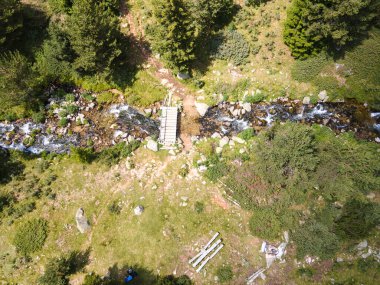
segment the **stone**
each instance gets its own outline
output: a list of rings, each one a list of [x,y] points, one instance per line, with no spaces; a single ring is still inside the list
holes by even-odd
[[[244,103],[243,102],[242,107],[246,112],[251,112],[252,108],[250,103]]]
[[[203,165],[201,165],[201,167],[200,165],[198,169],[199,171],[200,172],[205,172],[207,170],[207,166]]]
[[[191,76],[187,73],[181,73],[181,72],[177,74],[177,78],[183,80],[189,79],[190,77]]]
[[[243,148],[242,147],[239,151],[240,155],[241,154],[245,153],[245,149]]]
[[[322,101],[324,102],[327,101],[328,97],[327,95],[327,91],[325,90],[321,91],[318,95],[318,98]]]
[[[156,141],[152,140],[148,140],[147,147],[148,149],[153,151],[156,152],[158,151],[158,143]]]
[[[220,140],[219,145],[219,147],[223,148],[223,147],[229,143],[229,138],[225,136]]]
[[[149,109],[144,109],[145,114],[150,115],[152,114],[152,109],[148,108]]]
[[[339,263],[344,261],[343,258],[338,257],[336,260],[336,262],[338,262]]]
[[[235,109],[232,114],[234,114],[232,115],[236,117],[240,116],[240,109]]]
[[[220,133],[217,132],[213,133],[214,134],[210,137],[212,138],[216,139],[215,138],[221,139],[221,137]]]
[[[235,146],[235,142],[232,140],[229,141],[229,146],[232,146],[230,147]]]
[[[140,205],[139,205],[135,208],[134,209],[134,214],[138,216],[142,214],[144,211],[144,207]]]
[[[376,137],[375,140],[375,142],[380,143],[380,137]]]
[[[245,140],[239,137],[235,136],[231,138],[233,139],[232,140],[240,144],[244,144],[245,142]]]
[[[217,154],[223,153],[222,152],[223,149],[220,147],[216,147],[215,151],[216,153]]]
[[[363,241],[359,243],[356,247],[357,250],[360,251],[365,249],[368,245],[368,244],[367,240],[363,240]]]
[[[309,105],[310,103],[310,98],[311,97],[307,96],[303,98],[303,104],[305,105]]]
[[[79,208],[76,213],[75,218],[78,230],[82,233],[85,233],[88,229],[89,231],[90,226],[88,221],[84,214],[84,212],[83,208]]]
[[[176,152],[172,149],[170,149],[168,153],[173,156],[176,156]]]
[[[206,114],[209,107],[207,104],[203,103],[195,102],[195,105],[196,109],[201,117],[202,117]]]
[[[376,198],[376,194],[374,192],[370,192],[366,197],[371,200],[372,200]]]

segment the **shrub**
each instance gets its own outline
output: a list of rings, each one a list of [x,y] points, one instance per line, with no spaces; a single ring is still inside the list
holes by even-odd
[[[108,211],[112,214],[116,214],[116,215],[120,214],[121,210],[121,206],[119,205],[119,201],[115,200],[109,205],[108,206]]]
[[[186,164],[185,164],[180,168],[179,173],[179,175],[182,177],[186,177],[189,173],[189,166]]]
[[[79,108],[78,106],[74,105],[70,105],[66,106],[66,108],[67,114],[73,114],[77,112],[78,112]]]
[[[306,184],[309,177],[314,171],[319,160],[316,154],[315,143],[311,128],[307,126],[288,122],[283,125],[276,125],[271,129],[266,132],[260,133],[256,153],[256,168],[261,177],[266,181],[274,185],[296,185],[300,183]]]
[[[250,103],[258,103],[264,101],[266,97],[264,93],[258,93],[254,95],[250,95],[245,98],[245,102]]]
[[[91,93],[85,92],[86,93],[82,93],[81,95],[86,101],[90,101],[91,102],[95,100],[95,96],[94,98]]]
[[[131,142],[133,143],[127,144],[124,142],[117,144],[116,145],[109,148],[105,149],[97,155],[97,159],[101,162],[106,164],[110,166],[117,163],[122,159],[127,157],[135,150],[140,146],[140,142],[136,141]]]
[[[249,56],[250,48],[248,43],[240,33],[235,30],[231,30],[233,31],[228,31],[221,35],[220,35],[213,39],[211,46],[211,51],[212,57],[225,60],[232,61],[236,65],[240,65],[245,63],[248,56]]]
[[[72,147],[70,150],[70,156],[75,160],[81,163],[90,163],[96,158],[96,154],[94,153],[94,149],[91,147]]]
[[[64,127],[67,126],[68,122],[69,122],[67,118],[65,117],[64,117],[60,119],[58,124],[60,127]]]
[[[229,265],[225,266],[220,266],[217,268],[216,275],[217,276],[220,283],[225,283],[232,280],[233,276],[233,274],[232,267]]]
[[[44,112],[40,111],[42,112],[37,112],[32,114],[32,120],[36,123],[44,123],[45,121],[45,116]]]
[[[244,130],[238,134],[238,138],[239,137],[247,141],[254,137],[254,133],[255,134],[253,129],[252,128],[248,128]]]
[[[249,226],[251,234],[260,238],[265,239],[273,240],[279,237],[281,230],[281,225],[279,220],[277,216],[274,212],[274,209],[268,208],[255,208],[253,214],[250,219]]]
[[[379,224],[380,220],[380,207],[372,203],[367,202],[363,202],[355,199],[352,199],[344,205],[342,213],[336,222],[336,226],[337,234],[342,237],[347,239],[359,239],[367,237],[375,226]]]
[[[181,277],[176,277],[172,275],[166,275],[168,276],[160,277],[159,278],[157,284],[158,285],[192,285],[193,283],[189,277],[185,275],[179,276]]]
[[[97,102],[100,104],[108,104],[114,102],[117,98],[116,94],[109,92],[103,92],[99,94],[98,94],[96,98]]]
[[[293,235],[293,239],[297,247],[297,257],[302,258],[307,255],[317,256],[322,259],[326,259],[330,258],[334,256],[338,249],[338,239],[334,233],[330,232],[326,226],[322,224],[318,223],[314,221],[308,221],[297,230],[295,232]]]
[[[298,81],[304,82],[308,82],[315,78],[322,70],[328,63],[328,59],[326,53],[322,52],[317,55],[309,58],[305,60],[297,60],[293,66],[292,67],[291,74],[293,78],[294,79]]]
[[[204,203],[197,201],[196,200],[195,207],[194,205],[195,210],[198,214],[202,213],[204,210]]]
[[[98,275],[94,273],[91,273],[86,275],[84,281],[82,285],[104,285],[104,283],[101,277]]]
[[[14,244],[16,247],[17,251],[24,255],[28,255],[41,249],[44,244],[47,237],[47,233],[48,229],[47,221],[43,219],[33,219],[21,225],[17,228],[16,233],[14,240]]]
[[[308,267],[303,267],[298,269],[297,268],[296,274],[301,277],[311,278],[314,274],[314,272],[312,268]]]
[[[213,182],[217,182],[221,177],[223,177],[226,172],[226,164],[222,161],[220,161],[219,156],[215,155],[211,157],[206,161],[207,169],[204,173],[205,177],[209,179],[209,180]]]
[[[75,95],[73,94],[66,94],[65,97],[65,101],[72,102],[76,101],[75,100]]]

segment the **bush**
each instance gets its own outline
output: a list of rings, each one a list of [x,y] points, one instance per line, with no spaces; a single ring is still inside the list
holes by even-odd
[[[119,202],[118,200],[114,200],[109,206],[108,204],[108,210],[111,214],[115,214],[116,215],[120,214],[121,210],[121,205],[120,207]]]
[[[122,159],[127,157],[135,150],[140,146],[140,142],[136,141],[131,142],[133,143],[127,144],[124,142],[117,144],[116,145],[109,148],[105,149],[97,155],[97,159],[101,162],[106,164],[109,166],[116,164]]]
[[[116,94],[109,92],[104,92],[97,95],[96,100],[99,104],[108,104],[114,102],[117,98]]]
[[[355,199],[352,199],[344,205],[342,213],[336,222],[336,228],[337,234],[343,238],[350,239],[361,239],[367,237],[371,232],[374,227],[379,224],[380,220],[380,207],[375,204],[367,202],[363,202]]]
[[[302,258],[308,255],[317,256],[323,259],[327,259],[333,257],[337,251],[339,246],[338,239],[334,233],[330,232],[326,226],[322,224],[318,223],[314,221],[309,221],[300,227],[293,235],[293,239],[297,247],[297,257]]]
[[[84,281],[82,285],[104,285],[104,283],[101,277],[98,275],[94,273],[91,273],[86,275]]]
[[[36,123],[44,123],[45,121],[45,115],[43,111],[39,112],[37,112],[32,114],[32,120]]]
[[[77,112],[78,112],[79,108],[78,106],[74,105],[70,105],[66,106],[66,108],[67,114],[73,114]]]
[[[184,178],[189,174],[189,166],[186,164],[185,164],[180,168],[179,173],[179,175]]]
[[[222,161],[220,161],[219,156],[215,155],[211,157],[206,161],[207,170],[204,173],[205,177],[209,179],[209,180],[213,182],[217,182],[220,178],[224,176],[227,168],[225,163]]]
[[[261,177],[270,184],[277,185],[296,185],[302,183],[307,184],[310,175],[314,172],[319,160],[316,153],[314,136],[310,127],[303,125],[289,122],[282,125],[276,125],[266,132],[260,133],[256,153],[256,168]]]
[[[291,74],[293,78],[294,79],[298,81],[304,82],[308,82],[314,79],[322,70],[328,63],[328,59],[326,53],[322,52],[317,55],[309,58],[305,60],[297,60],[293,66],[292,67]]]
[[[198,214],[202,213],[204,210],[204,203],[197,201],[196,200],[195,207],[194,205],[195,210]]]
[[[238,138],[239,137],[243,139],[246,141],[247,141],[254,137],[255,134],[253,129],[252,128],[248,128],[244,130],[238,134]]]
[[[281,224],[278,217],[274,212],[274,209],[267,207],[269,208],[255,208],[251,217],[249,221],[249,226],[251,234],[260,238],[264,239],[273,240],[279,237],[281,230]]]
[[[65,117],[64,117],[60,119],[58,123],[58,124],[60,127],[64,127],[67,126],[68,122],[69,122],[67,118]]]
[[[264,93],[256,93],[258,94],[248,96],[245,98],[245,102],[250,103],[258,103],[264,101],[266,97]]]
[[[168,276],[160,277],[159,278],[157,284],[158,285],[192,285],[193,283],[189,277],[185,275],[179,276],[181,277],[176,277],[172,275],[166,275]]]
[[[218,36],[214,38],[211,44],[211,53],[212,57],[225,60],[232,61],[236,65],[240,65],[245,63],[248,56],[249,56],[250,48],[248,43],[240,33],[235,30],[231,30],[233,31],[228,31],[223,34]]]
[[[314,272],[312,268],[310,267],[303,267],[298,269],[297,268],[296,274],[301,277],[311,278],[314,274]]]
[[[233,274],[232,267],[228,265],[226,266],[219,266],[216,272],[216,276],[217,276],[220,283],[225,283],[232,280],[233,276]]]
[[[72,102],[76,101],[75,100],[75,95],[73,94],[69,94],[71,93],[65,95],[65,101]]]
[[[75,160],[81,163],[91,163],[96,157],[96,155],[92,147],[72,147],[70,150],[70,156]]]
[[[17,251],[24,255],[28,255],[41,249],[43,246],[47,237],[47,233],[48,229],[47,221],[43,219],[33,219],[21,225],[17,228],[15,237],[14,238],[14,244],[16,247]]]

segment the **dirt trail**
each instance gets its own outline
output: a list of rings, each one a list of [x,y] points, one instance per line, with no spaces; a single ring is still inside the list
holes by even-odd
[[[152,75],[157,78],[160,83],[166,87],[176,96],[183,100],[183,112],[181,113],[180,126],[180,137],[183,142],[185,151],[189,151],[192,147],[191,136],[198,135],[199,133],[199,125],[198,121],[199,115],[195,107],[195,97],[193,93],[172,74],[170,70],[166,69],[161,61],[152,54],[147,43],[144,39],[145,34],[138,16],[136,20],[124,2],[121,9],[123,19],[126,20],[129,26],[130,34],[133,38],[133,42],[134,48],[141,54],[139,55],[146,65],[150,67],[153,70]],[[139,23],[136,25],[135,20]]]

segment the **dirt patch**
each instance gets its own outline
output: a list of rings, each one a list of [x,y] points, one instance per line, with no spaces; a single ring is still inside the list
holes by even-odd
[[[230,206],[226,200],[221,196],[219,195],[221,194],[215,194],[212,199],[212,202],[220,207],[225,210],[229,209],[230,207]]]

